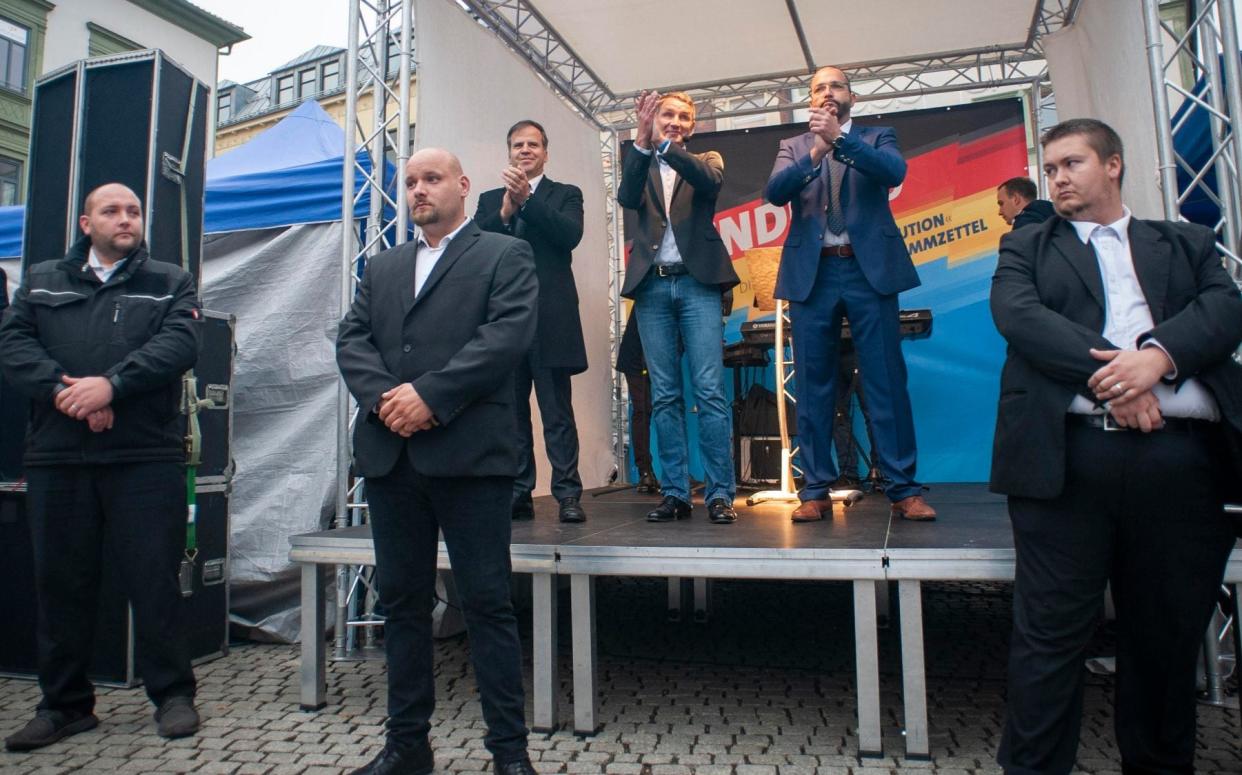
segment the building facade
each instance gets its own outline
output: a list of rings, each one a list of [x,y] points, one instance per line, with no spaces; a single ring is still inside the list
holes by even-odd
[[[216,84],[219,51],[249,38],[242,29],[183,0],[0,0],[0,206],[24,202],[26,166],[30,136],[31,104],[34,83],[39,76],[80,59],[157,47],[207,85]]]
[[[216,108],[215,155],[243,144],[280,120],[307,99],[313,99],[345,129],[347,49],[318,45],[258,79],[239,84],[227,80],[217,86]],[[374,120],[373,99],[369,89],[358,98],[358,123],[369,130]],[[389,84],[394,90],[398,66],[399,47],[394,39],[387,51]],[[411,75],[411,114],[408,119],[412,128],[415,122],[414,109],[417,79]],[[398,109],[395,101],[389,100],[386,114],[390,115]],[[361,140],[360,133],[355,132],[356,139]]]

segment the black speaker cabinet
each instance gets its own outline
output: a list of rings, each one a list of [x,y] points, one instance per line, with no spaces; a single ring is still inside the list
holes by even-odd
[[[228,653],[228,491],[225,485],[200,486],[197,496],[198,559],[194,567],[193,593],[182,601],[192,659],[199,663]],[[0,488],[0,567],[5,568],[4,582],[0,587],[0,612],[6,627],[5,637],[0,638],[0,674],[21,677],[34,677],[37,673],[35,585],[32,555],[24,492]],[[95,683],[133,687],[140,681],[135,672],[135,643],[132,618],[115,566],[105,554],[99,594],[92,662],[88,674]]]
[[[201,252],[209,89],[157,49],[79,61],[39,78],[34,89],[22,268],[31,262],[60,258],[79,236],[78,218],[84,197],[93,189],[107,182],[120,182],[132,188],[144,203],[145,239],[154,259],[179,264],[198,280]]]
[[[25,434],[29,411],[29,401],[0,376],[0,482],[18,482],[22,476],[22,458]]]
[[[194,371],[199,399],[211,401],[198,414],[202,444],[200,464],[197,471],[197,480],[202,486],[229,483],[233,472],[233,461],[231,455],[231,439],[233,396],[233,368],[235,352],[235,317],[231,314],[203,310],[200,334],[199,356]]]

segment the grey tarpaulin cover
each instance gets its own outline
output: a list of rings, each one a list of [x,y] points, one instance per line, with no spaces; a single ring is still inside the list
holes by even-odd
[[[231,501],[230,594],[231,620],[251,637],[296,641],[300,622],[297,571],[288,561],[289,536],[327,528],[335,507],[336,405],[338,372],[333,349],[339,317],[341,226],[340,222],[206,235],[201,294],[204,308],[236,315],[237,356],[235,361],[233,455],[236,464]]]

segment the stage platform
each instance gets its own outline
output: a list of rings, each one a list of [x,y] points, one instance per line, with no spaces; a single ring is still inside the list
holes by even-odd
[[[738,498],[738,521],[731,525],[711,525],[700,502],[689,521],[651,524],[644,517],[659,499],[629,490],[596,490],[584,498],[588,522],[568,525],[557,522],[557,503],[549,497],[535,499],[535,519],[512,523],[513,571],[532,575],[534,729],[551,731],[559,726],[557,659],[557,576],[570,577],[573,683],[573,729],[584,736],[597,732],[595,576],[623,576],[850,581],[853,587],[859,756],[882,756],[879,680],[877,582],[897,581],[900,614],[906,758],[926,757],[929,753],[922,616],[922,580],[1012,580],[1015,554],[1004,498],[987,492],[985,485],[935,485],[927,496],[940,515],[936,522],[920,523],[890,518],[888,500],[876,494],[850,507],[836,505],[832,519],[795,525],[789,518],[792,505],[771,503],[748,507]],[[294,536],[289,559],[302,565],[302,707],[313,710],[325,706],[324,595],[319,564],[374,565],[374,555],[368,527],[358,527]],[[1242,583],[1242,552],[1235,550],[1226,573],[1227,584]],[[439,566],[448,569],[447,553],[441,544]]]

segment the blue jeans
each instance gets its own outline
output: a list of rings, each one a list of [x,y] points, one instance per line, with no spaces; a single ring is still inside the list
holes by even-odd
[[[639,327],[651,384],[653,420],[657,435],[657,452],[661,467],[662,493],[690,503],[687,441],[679,340],[687,356],[694,397],[697,405],[700,451],[706,481],[705,502],[722,497],[732,502],[735,490],[731,450],[732,422],[725,393],[722,354],[723,326],[721,312],[721,293],[718,287],[703,285],[687,274],[661,278],[652,273],[636,289],[634,299],[638,313]]]

